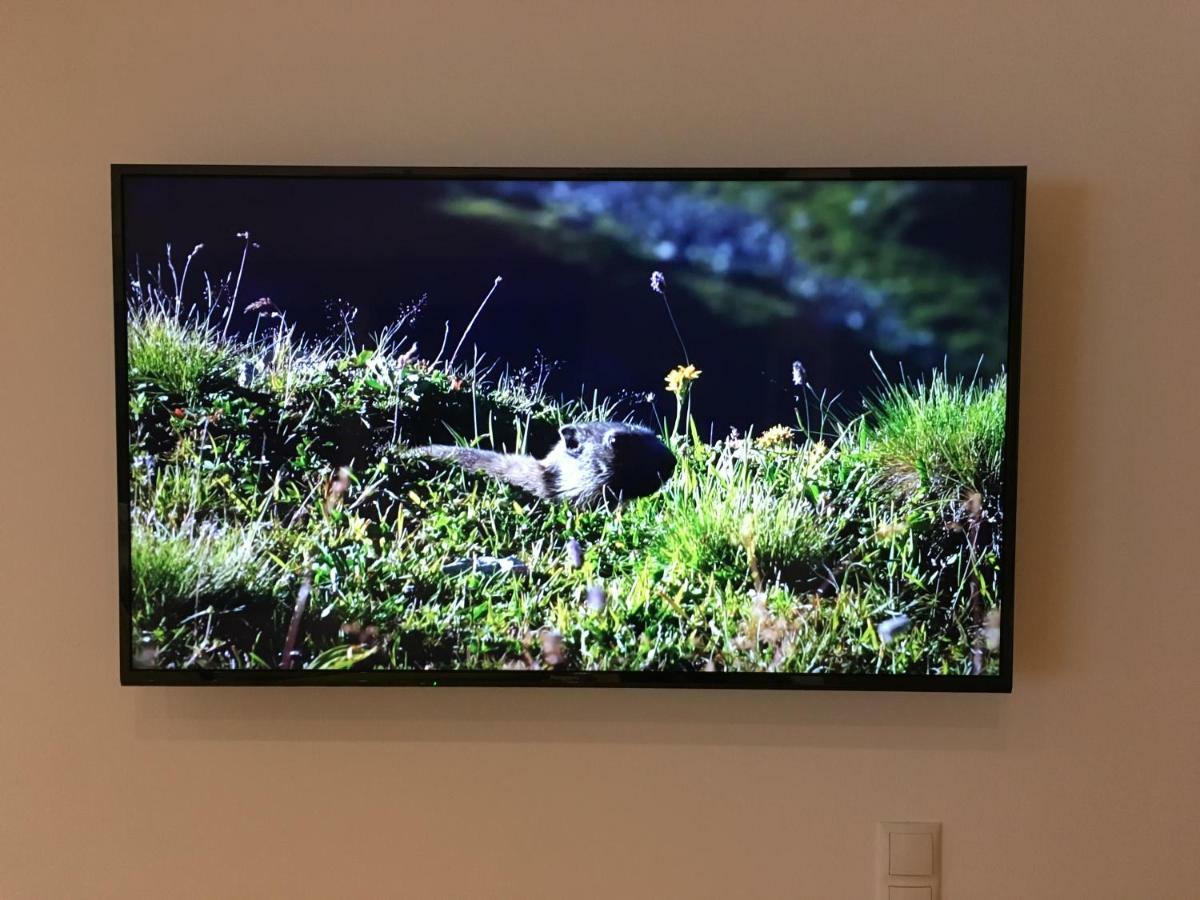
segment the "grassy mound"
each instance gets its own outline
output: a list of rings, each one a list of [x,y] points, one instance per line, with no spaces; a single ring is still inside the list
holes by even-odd
[[[452,468],[405,458],[402,448],[435,440],[541,455],[552,445],[562,422],[609,417],[602,401],[562,403],[521,377],[498,377],[417,357],[393,328],[364,348],[347,335],[329,342],[305,342],[277,316],[252,340],[227,338],[205,317],[141,295],[128,310],[134,624],[139,666],[274,667],[283,661],[290,623],[300,625],[290,663],[309,667],[670,669],[803,672],[965,673],[995,669],[981,638],[984,613],[997,607],[1001,467],[1005,398],[1003,377],[987,385],[952,383],[936,372],[923,382],[887,385],[860,416],[811,436],[791,426],[705,444],[683,424],[669,439],[680,465],[661,492],[607,511],[532,501],[509,488]]]

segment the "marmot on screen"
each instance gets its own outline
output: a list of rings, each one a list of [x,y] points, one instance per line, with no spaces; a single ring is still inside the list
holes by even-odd
[[[560,440],[542,460],[529,455],[501,453],[458,446],[434,445],[409,451],[409,455],[451,461],[469,470],[482,473],[541,499],[564,501],[583,507],[604,503],[611,505],[630,499],[653,494],[672,476],[676,463],[673,454],[654,432],[644,427],[622,422],[603,421],[565,424],[560,430]]]

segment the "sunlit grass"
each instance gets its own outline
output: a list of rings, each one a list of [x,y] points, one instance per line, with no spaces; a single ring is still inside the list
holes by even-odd
[[[999,487],[1003,457],[1006,411],[1005,375],[986,384],[950,380],[937,371],[921,381],[885,384],[869,404],[871,415],[861,421],[856,456],[874,467],[891,486],[906,489],[924,488],[940,496],[952,496],[966,489],[981,492]]]
[[[247,338],[224,337],[206,318],[183,313],[153,294],[130,305],[130,345],[134,640],[150,665],[276,666],[300,583],[311,583],[298,650],[301,665],[323,667],[668,669],[811,672],[968,673],[977,631],[966,593],[972,590],[996,606],[997,541],[969,543],[963,518],[997,511],[1005,411],[1005,379],[967,385],[930,372],[923,380],[886,382],[859,418],[826,422],[816,435],[779,425],[766,435],[700,442],[679,391],[680,427],[663,426],[679,460],[675,476],[657,493],[609,511],[538,502],[485,478],[406,457],[403,448],[433,440],[515,451],[549,446],[563,422],[615,416],[608,398],[557,399],[536,375],[495,371],[481,358],[455,364],[418,357],[395,328],[362,345],[348,332],[324,341],[304,340],[279,316]],[[880,639],[879,624],[902,615],[909,624],[898,636]]]
[[[153,385],[175,398],[195,398],[210,379],[230,377],[236,355],[233,347],[220,339],[214,326],[198,321],[179,321],[162,305],[138,308],[128,318],[128,350],[130,385]]]

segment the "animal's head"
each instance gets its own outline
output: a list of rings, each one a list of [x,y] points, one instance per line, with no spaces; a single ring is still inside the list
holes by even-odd
[[[598,500],[616,501],[650,495],[659,489],[673,474],[676,464],[673,454],[655,433],[644,427],[620,422],[569,423],[560,429],[560,443],[556,451],[575,461],[575,465],[561,465],[563,481],[559,492],[576,498],[576,503],[589,503]]]

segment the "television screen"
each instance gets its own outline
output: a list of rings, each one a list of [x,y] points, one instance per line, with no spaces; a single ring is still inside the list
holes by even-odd
[[[960,690],[1010,690],[1017,364],[1025,174],[1024,168],[797,170],[536,170],[118,166],[113,167],[121,578],[121,672],[124,683],[605,685]]]

